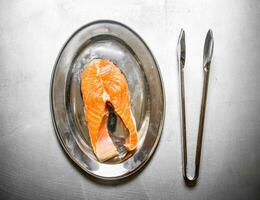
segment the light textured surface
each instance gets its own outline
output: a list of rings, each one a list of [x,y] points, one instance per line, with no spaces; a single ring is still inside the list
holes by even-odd
[[[51,1],[0,1],[0,8],[0,162],[0,199],[156,199],[255,199],[259,198],[260,178],[259,170],[260,166],[260,65],[260,39],[260,3],[256,0],[199,1],[181,0],[148,1],[140,0],[122,1],[118,0],[102,1]],[[60,49],[68,37],[80,26],[97,19],[110,19],[119,21],[131,27],[147,42],[159,64],[165,87],[167,109],[163,134],[157,150],[151,160],[141,172],[129,179],[113,183],[96,181],[85,174],[69,160],[63,151],[53,130],[49,105],[49,87],[52,68]],[[194,148],[198,120],[202,80],[202,52],[205,35],[208,29],[212,28],[215,40],[214,55],[210,79],[200,175],[197,185],[191,188],[185,186],[181,173],[181,157],[176,49],[178,34],[182,26],[186,31],[187,54],[186,75],[186,89],[188,136],[190,148]]]

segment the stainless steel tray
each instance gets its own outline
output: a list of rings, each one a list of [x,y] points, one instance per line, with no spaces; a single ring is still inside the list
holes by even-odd
[[[163,125],[165,109],[165,100],[162,82],[158,66],[151,52],[143,40],[132,30],[128,27],[120,23],[112,21],[98,21],[85,25],[74,33],[65,44],[60,53],[55,64],[51,81],[50,99],[53,122],[59,139],[65,151],[75,163],[88,173],[96,177],[104,179],[119,179],[131,175],[143,166],[151,156],[155,149],[159,141]],[[136,151],[116,157],[104,163],[98,161],[93,153],[90,143],[87,126],[84,115],[83,106],[80,89],[80,75],[86,64],[94,58],[107,58],[116,64],[122,71],[125,75],[128,82],[131,99],[131,105],[133,114],[135,118],[139,137],[139,142]]]

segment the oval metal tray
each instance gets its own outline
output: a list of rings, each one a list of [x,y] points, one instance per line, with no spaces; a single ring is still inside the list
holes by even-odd
[[[73,161],[89,174],[102,179],[119,179],[131,175],[143,166],[148,160],[154,151],[159,141],[163,126],[165,109],[165,100],[162,82],[158,66],[151,52],[143,40],[132,30],[128,27],[120,23],[113,21],[97,21],[86,25],[75,32],[66,42],[59,55],[53,70],[50,92],[51,109],[54,127],[60,141],[64,149]],[[99,162],[96,158],[92,150],[89,138],[87,125],[85,121],[84,112],[80,88],[80,75],[86,64],[95,58],[106,58],[110,60],[119,67],[126,77],[129,87],[132,111],[136,121],[137,129],[139,136],[139,142],[136,150],[125,155],[121,155],[103,163]]]

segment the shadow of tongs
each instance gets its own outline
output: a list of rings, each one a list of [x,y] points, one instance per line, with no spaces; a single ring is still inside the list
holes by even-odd
[[[183,176],[186,182],[195,182],[199,175],[199,171],[201,152],[203,134],[203,130],[205,114],[207,94],[209,76],[214,44],[213,38],[213,34],[211,30],[208,31],[205,41],[204,45],[203,58],[203,70],[204,76],[202,93],[202,97],[200,110],[200,114],[198,131],[196,151],[195,160],[195,167],[193,176],[189,176],[187,173],[187,150],[186,131],[186,127],[185,104],[185,96],[184,75],[185,57],[186,53],[185,44],[185,33],[182,28],[179,38],[177,48],[177,55],[179,75],[180,100],[180,105],[181,103],[180,110],[181,119],[182,145],[182,152],[183,172]]]

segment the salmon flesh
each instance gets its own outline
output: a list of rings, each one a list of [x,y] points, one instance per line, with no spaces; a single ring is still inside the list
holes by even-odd
[[[137,135],[135,120],[132,114],[131,109],[130,97],[126,78],[118,67],[107,59],[94,59],[86,66],[81,76],[81,91],[82,93],[85,112],[85,118],[87,122],[92,147],[96,156],[100,161],[104,161],[116,156],[119,154],[109,134],[107,127],[108,114],[109,113],[107,104],[112,105],[115,112],[121,119],[129,132],[129,135],[125,142],[124,146],[129,152],[136,148],[138,141],[138,133]]]

